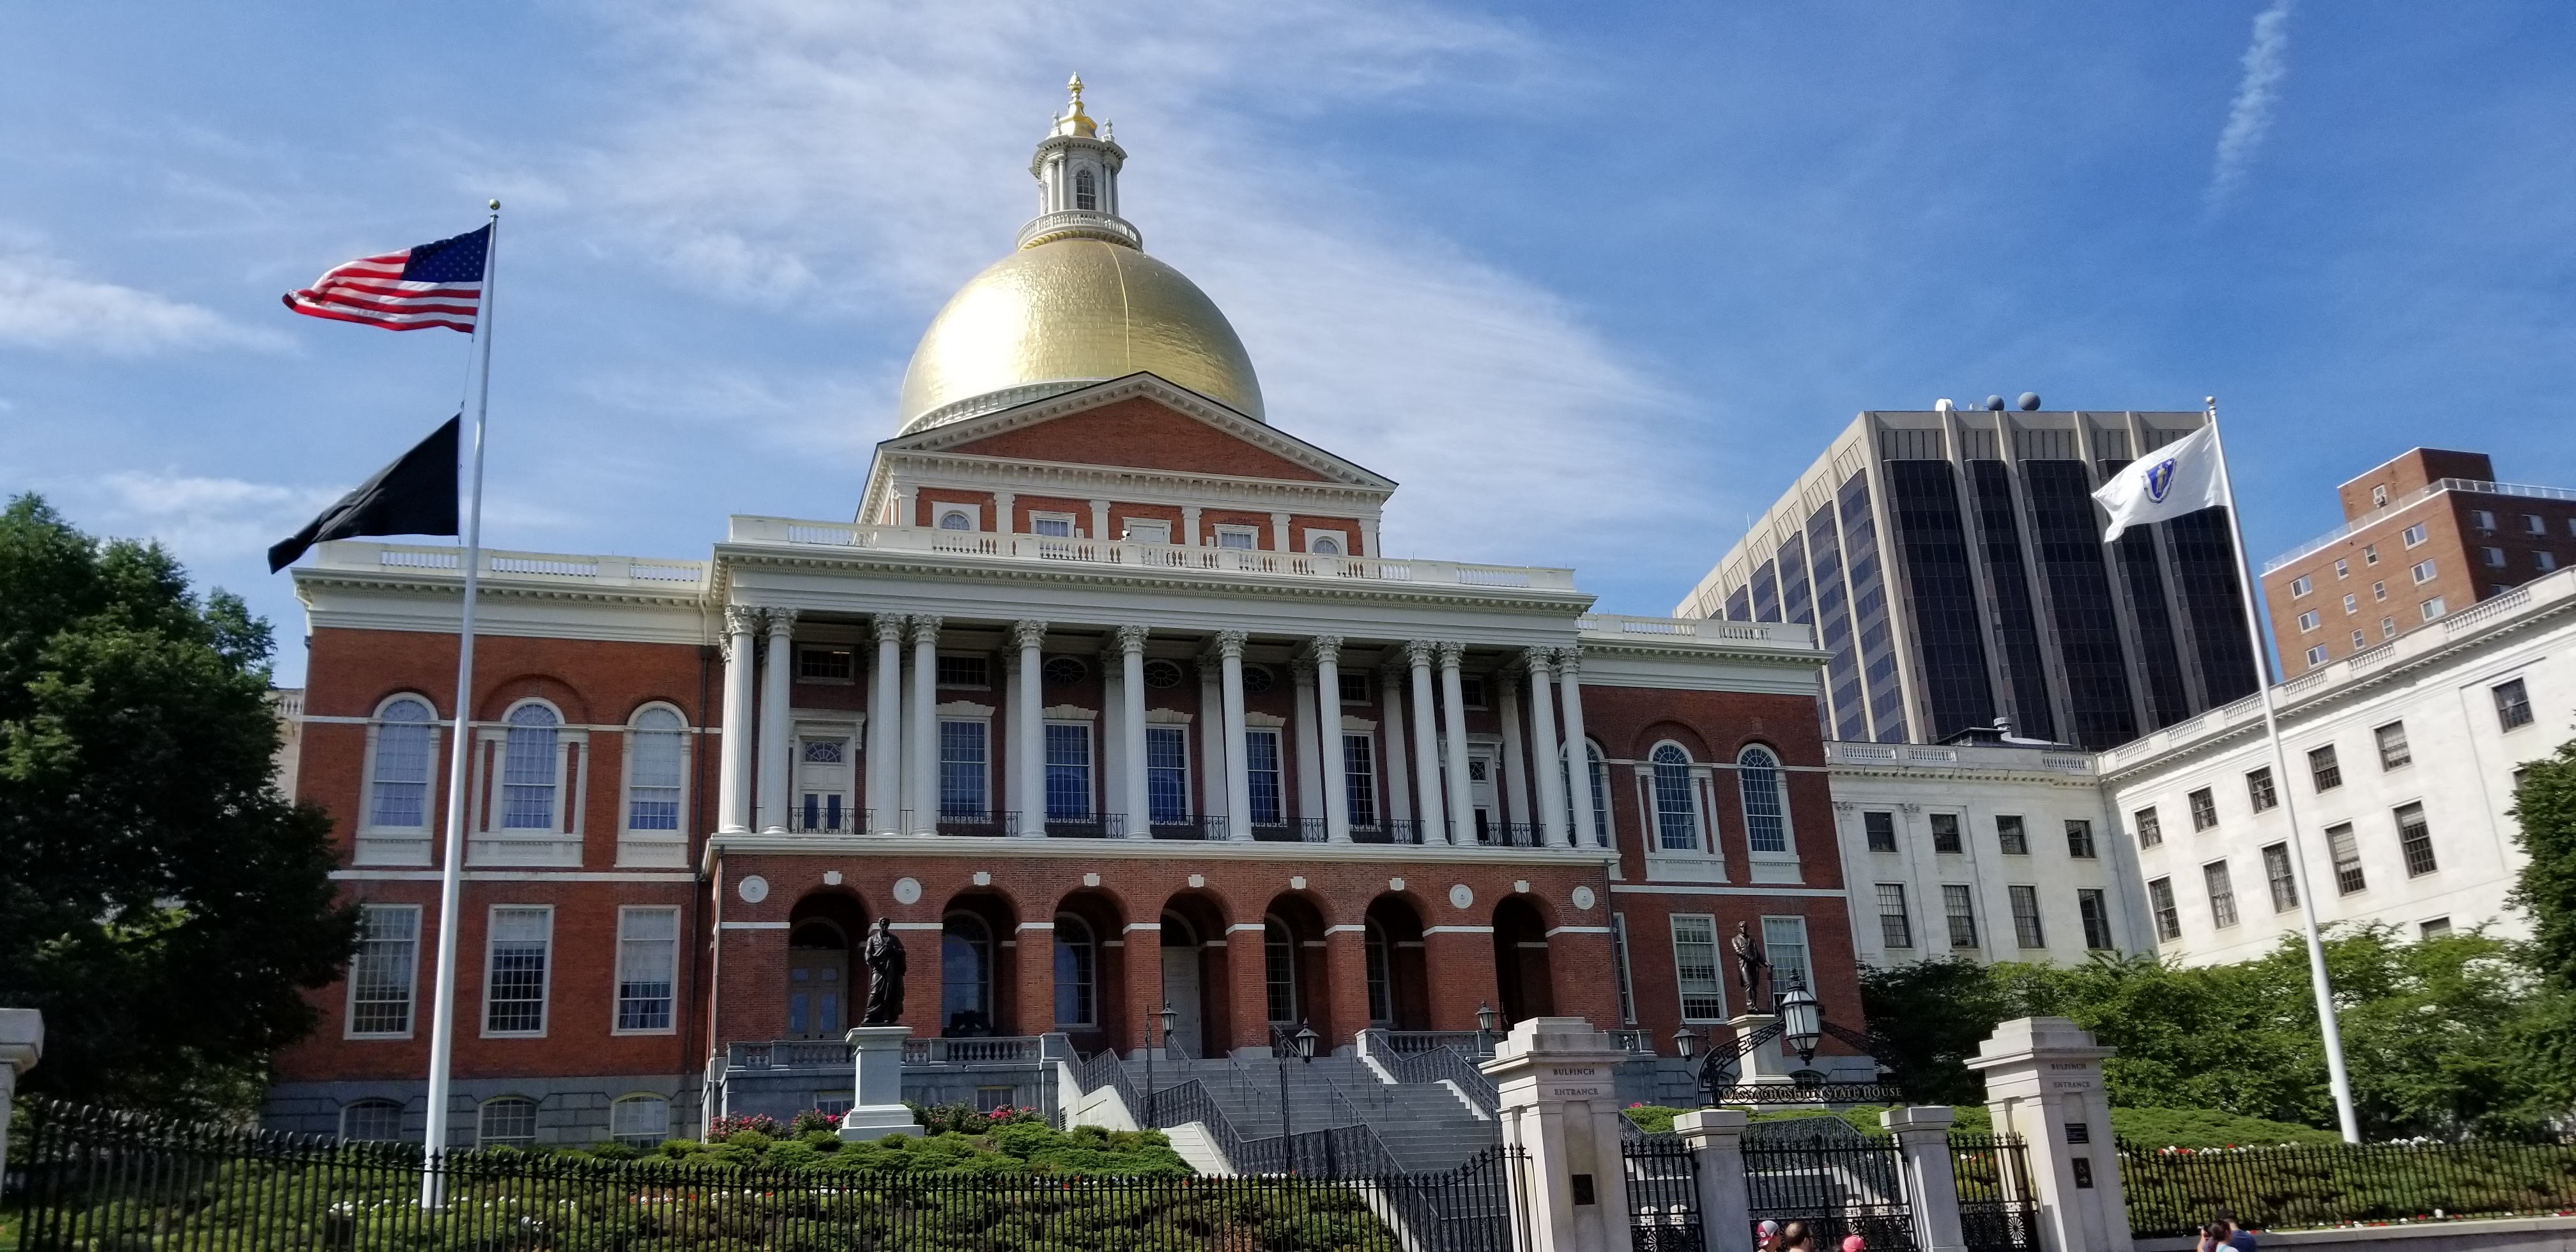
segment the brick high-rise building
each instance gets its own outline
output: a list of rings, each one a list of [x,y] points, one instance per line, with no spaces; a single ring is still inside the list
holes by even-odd
[[[2498,483],[2487,453],[2415,448],[2341,485],[2345,525],[2266,563],[2262,577],[2274,641],[2286,672],[2294,676],[2383,643],[2558,569],[2576,557],[2576,490]]]

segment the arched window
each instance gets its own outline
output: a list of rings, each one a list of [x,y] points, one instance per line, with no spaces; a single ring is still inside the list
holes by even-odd
[[[1777,759],[1769,749],[1759,746],[1748,746],[1738,756],[1738,777],[1745,817],[1749,850],[1754,853],[1784,853],[1788,851],[1788,827],[1783,775]]]
[[[817,918],[799,922],[789,935],[788,1033],[791,1038],[840,1038],[844,1030],[845,997],[850,981],[850,955],[848,939],[842,929],[831,921]]]
[[[477,1147],[527,1147],[536,1143],[537,1101],[523,1097],[505,1096],[483,1102],[479,1112]]]
[[[968,531],[974,529],[974,520],[967,511],[960,509],[950,509],[940,512],[937,524],[938,529],[949,531]]]
[[[654,704],[639,711],[631,721],[627,784],[627,828],[636,831],[679,831],[686,737],[684,720],[674,709]]]
[[[1055,1022],[1058,1026],[1096,1027],[1096,988],[1097,946],[1090,927],[1079,916],[1058,913],[1055,920],[1054,942]]]
[[[354,1142],[394,1142],[403,1139],[401,1122],[403,1109],[398,1102],[387,1099],[366,1099],[350,1103],[341,1110],[339,1135],[341,1139]]]
[[[1652,790],[1659,849],[1669,851],[1696,851],[1699,845],[1688,754],[1675,743],[1658,744],[1651,754]]]
[[[374,754],[370,769],[369,826],[374,829],[415,830],[428,827],[427,798],[435,717],[425,700],[407,695],[388,701],[377,713]]]
[[[1294,1024],[1298,1019],[1296,964],[1297,951],[1291,931],[1278,917],[1270,916],[1264,921],[1264,962],[1266,985],[1266,1015],[1273,1024]]]
[[[1338,556],[1343,554],[1341,541],[1331,537],[1319,537],[1311,544],[1311,550],[1316,554]]]
[[[953,912],[944,919],[941,951],[942,1017],[946,1034],[989,1033],[992,1027],[992,941],[990,931],[982,919],[968,912]]]
[[[1364,953],[1370,1020],[1373,1025],[1391,1026],[1394,1019],[1391,976],[1392,950],[1384,930],[1375,919],[1365,922]]]
[[[519,830],[555,830],[556,794],[558,779],[560,717],[549,707],[531,701],[508,712],[503,771],[503,828]]]
[[[1074,183],[1074,207],[1079,210],[1093,210],[1097,208],[1097,199],[1094,175],[1088,168],[1076,171]]]
[[[1595,827],[1600,846],[1609,847],[1615,843],[1608,796],[1609,788],[1607,767],[1599,745],[1586,739],[1585,746],[1592,799],[1595,812]]]
[[[610,1135],[617,1142],[641,1149],[655,1148],[669,1137],[670,1110],[669,1101],[660,1095],[640,1094],[621,1098],[611,1106]]]

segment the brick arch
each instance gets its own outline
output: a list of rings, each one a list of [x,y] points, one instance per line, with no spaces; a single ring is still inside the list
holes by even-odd
[[[1038,1023],[1033,1030],[1020,1020],[1026,1012],[1020,990],[1028,952],[1018,928],[1027,915],[1014,898],[993,887],[976,887],[952,893],[940,906],[937,919],[944,925],[927,957],[929,1018],[937,1033],[1039,1034],[1051,1028],[1052,1023]],[[986,993],[980,1005],[950,1004],[946,979],[946,921],[960,912],[981,921],[986,948]]]
[[[1497,1005],[1506,1023],[1553,1014],[1555,1002],[1554,970],[1548,949],[1550,924],[1541,903],[1528,893],[1512,893],[1497,901],[1492,913],[1492,940],[1499,998]]]
[[[1047,919],[1061,928],[1064,916],[1076,917],[1088,928],[1092,942],[1090,1020],[1080,1029],[1073,1028],[1059,1008],[1048,1027],[1067,1031],[1079,1052],[1090,1053],[1102,1047],[1132,1046],[1137,1036],[1123,989],[1129,984],[1128,947],[1125,937],[1130,912],[1114,893],[1102,888],[1077,888],[1058,897]],[[1048,944],[1049,986],[1060,1004],[1064,999],[1062,980],[1066,970],[1056,959],[1055,943]],[[1023,960],[1034,960],[1038,956],[1023,939]],[[1061,929],[1048,935],[1051,940],[1063,937]],[[1025,936],[1031,939],[1041,932],[1030,931]]]
[[[1364,915],[1364,944],[1383,941],[1385,945],[1386,1015],[1380,1016],[1373,1002],[1370,1019],[1401,1031],[1430,1029],[1429,971],[1425,932],[1430,914],[1425,904],[1409,891],[1382,891],[1370,901]],[[1368,973],[1368,957],[1364,949],[1363,972]]]
[[[1662,719],[1650,723],[1640,729],[1623,755],[1632,760],[1645,760],[1656,744],[1665,740],[1674,741],[1691,753],[1695,762],[1706,763],[1716,759],[1708,739],[1693,727],[1678,721]]]
[[[596,724],[589,700],[573,685],[551,675],[539,673],[526,673],[496,682],[487,687],[479,702],[475,721],[497,721],[514,703],[533,698],[546,700],[560,710],[569,725]]]

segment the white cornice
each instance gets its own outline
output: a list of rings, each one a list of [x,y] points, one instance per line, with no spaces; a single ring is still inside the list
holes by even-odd
[[[1616,864],[1615,851],[1597,849],[1213,840],[1110,839],[1066,839],[1021,837],[846,835],[772,835],[746,833],[711,835],[704,846],[707,870],[723,853],[883,858],[913,860],[941,857],[968,859],[982,866],[1010,857],[1094,860],[1342,862],[1434,866],[1441,864],[1594,866]]]

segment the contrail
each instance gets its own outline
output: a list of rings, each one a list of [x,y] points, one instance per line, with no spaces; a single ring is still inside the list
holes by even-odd
[[[2242,58],[2243,75],[2217,143],[2212,179],[2206,193],[2206,208],[2212,214],[2219,210],[2242,182],[2271,124],[2281,82],[2286,74],[2287,24],[2294,0],[2276,0],[2253,21],[2251,40]]]

